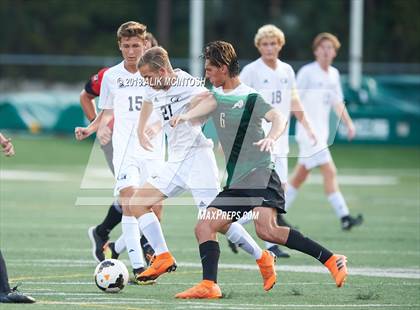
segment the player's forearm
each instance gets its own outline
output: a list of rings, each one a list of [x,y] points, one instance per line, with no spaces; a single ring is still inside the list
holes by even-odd
[[[293,99],[292,100],[292,111],[298,122],[301,123],[301,124],[308,133],[311,132],[312,132],[312,128],[309,122],[303,107],[298,97],[297,97]]]
[[[153,106],[151,102],[143,102],[139,118],[138,127],[138,134],[139,136],[143,134],[146,128],[147,122],[151,115],[153,111]]]
[[[216,108],[217,107],[217,103],[213,96],[214,95],[209,94],[201,99],[195,106],[195,107],[189,110],[186,114],[187,119],[190,120],[195,120],[203,117],[208,115],[213,112]]]
[[[347,128],[354,127],[353,122],[344,104],[345,103],[340,103],[336,105],[335,111],[337,115],[345,124]]]
[[[96,118],[97,114],[97,112],[94,97],[95,99],[95,97],[89,94],[84,90],[80,93],[80,103],[83,111],[87,119],[91,122]]]
[[[88,128],[91,133],[97,132],[102,121],[104,113],[104,111],[103,109],[89,125]]]
[[[286,119],[282,113],[275,109],[272,109],[266,113],[265,118],[268,122],[271,122],[271,128],[266,138],[270,138],[274,140],[277,140],[285,130],[287,124],[287,120]]]

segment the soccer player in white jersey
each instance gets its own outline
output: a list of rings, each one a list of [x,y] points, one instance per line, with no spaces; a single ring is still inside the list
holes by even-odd
[[[302,125],[298,123],[296,127],[296,139],[299,145],[299,159],[286,194],[286,211],[290,208],[297,195],[298,190],[310,173],[313,168],[319,167],[323,177],[325,193],[337,216],[341,221],[342,230],[349,230],[354,226],[360,225],[363,220],[362,214],[355,217],[350,216],[348,207],[338,185],[336,175],[336,168],[328,147],[329,125],[329,116],[332,108],[347,127],[349,140],[353,139],[356,133],[355,128],[344,104],[344,100],[340,82],[340,76],[338,70],[331,65],[340,46],[338,39],[330,33],[321,33],[313,40],[313,50],[316,61],[302,67],[297,74],[297,83],[303,105],[318,138],[318,143],[314,146],[304,131]]]
[[[170,122],[172,118],[184,113],[200,102],[214,101],[213,97],[202,84],[202,82],[181,70],[172,68],[167,52],[162,47],[154,47],[147,51],[139,61],[138,66],[139,70],[150,86],[147,90],[139,121],[139,137],[141,145],[146,149],[154,150],[145,131],[145,124],[153,110],[160,112],[164,132],[168,140],[168,160],[156,176],[148,179],[146,184],[138,190],[130,201],[130,208],[133,214],[137,217],[140,228],[155,251],[156,256],[151,265],[147,270],[137,276],[137,281],[150,281],[155,279],[165,272],[176,270],[176,264],[175,260],[168,250],[159,221],[151,210],[150,207],[168,197],[173,197],[187,190],[191,192],[197,206],[200,210],[204,210],[220,191],[217,166],[212,148],[214,143],[203,135],[200,122],[185,122],[172,129]],[[224,233],[229,239],[255,258],[262,274],[264,269],[275,282],[274,260],[259,259],[270,255],[269,251],[262,251],[258,245],[240,224],[227,225]]]
[[[277,109],[289,120],[291,112],[295,115],[296,119],[301,123],[312,143],[316,143],[316,137],[308,121],[297,92],[295,74],[293,68],[288,64],[278,59],[281,50],[285,43],[285,37],[283,32],[279,28],[274,25],[264,25],[258,29],[254,39],[254,43],[259,52],[261,57],[244,67],[240,74],[240,80],[247,85],[253,88],[259,92],[267,102]],[[286,189],[288,173],[289,132],[289,121],[287,128],[276,142],[272,152],[272,159],[275,165],[275,169],[280,178],[284,190]],[[265,242],[267,248],[278,257],[289,257],[289,254],[283,251],[276,245],[269,242]],[[281,226],[289,226],[280,213],[278,213],[278,224]],[[271,130],[271,124],[263,120],[263,128],[266,134]],[[243,218],[237,222],[243,224],[249,221]]]
[[[126,246],[134,274],[137,274],[145,269],[143,254],[140,243],[140,232],[136,218],[131,215],[127,204],[135,189],[144,183],[146,179],[160,167],[164,159],[164,142],[161,130],[161,124],[157,115],[154,113],[147,124],[149,136],[154,147],[152,152],[147,151],[140,146],[137,134],[137,125],[145,94],[145,83],[137,69],[137,63],[145,50],[145,43],[146,26],[136,22],[128,22],[121,25],[117,32],[118,44],[124,60],[105,72],[100,90],[99,105],[102,111],[89,127],[76,130],[76,136],[80,139],[84,138],[96,131],[100,132],[102,128],[108,126],[109,120],[114,116],[114,125],[112,133],[113,153],[113,160],[116,182],[114,194],[118,195],[123,211],[122,222],[122,238],[119,238],[115,244],[115,249],[119,254]],[[106,135],[107,130],[102,131],[106,134],[98,135],[99,140],[107,140],[111,138]],[[161,206],[156,205],[153,210],[159,213]]]

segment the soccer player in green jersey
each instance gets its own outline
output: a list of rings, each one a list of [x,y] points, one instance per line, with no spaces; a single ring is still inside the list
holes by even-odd
[[[225,232],[227,226],[241,217],[244,213],[252,211],[257,235],[263,240],[283,245],[314,257],[328,268],[338,287],[342,286],[347,276],[346,256],[334,254],[314,241],[304,236],[293,228],[277,226],[277,212],[284,213],[284,193],[280,185],[280,180],[272,164],[269,151],[286,127],[286,122],[281,113],[265,102],[257,92],[240,82],[238,58],[232,44],[221,41],[214,41],[206,46],[204,52],[206,76],[213,86],[212,91],[216,100],[198,105],[184,114],[179,115],[172,120],[173,126],[185,121],[189,121],[209,115],[213,118],[226,159],[228,178],[224,189],[208,207],[206,216],[199,220],[195,229],[195,233],[198,241],[203,271],[203,282],[175,296],[179,298],[220,298],[222,294],[217,282],[217,274],[220,251],[216,236],[218,232]],[[261,124],[263,118],[272,124],[270,132],[265,137]]]

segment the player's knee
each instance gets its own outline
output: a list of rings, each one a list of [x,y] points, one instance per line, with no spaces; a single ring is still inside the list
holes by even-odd
[[[122,210],[122,214],[125,216],[132,216],[132,213],[129,205],[126,204],[121,206]]]
[[[216,233],[212,227],[211,226],[209,222],[204,220],[200,220],[195,227],[195,235],[198,241],[201,242],[207,240],[212,240]]]

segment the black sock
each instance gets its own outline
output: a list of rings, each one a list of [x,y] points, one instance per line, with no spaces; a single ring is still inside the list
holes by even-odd
[[[288,239],[285,245],[286,246],[291,249],[297,250],[313,257],[320,261],[323,265],[333,254],[329,250],[323,247],[316,242],[304,236],[299,232],[293,229],[290,229]]]
[[[3,257],[1,251],[0,252],[0,294],[5,294],[9,293],[11,289],[10,288],[8,280],[8,277],[6,265]]]
[[[108,240],[109,238],[109,234],[113,228],[119,224],[121,222],[122,216],[121,208],[117,202],[114,202],[110,207],[107,214],[102,223],[97,226],[96,229],[96,233],[104,240]]]
[[[203,274],[203,280],[209,280],[213,281],[217,284],[217,279],[218,263],[220,254],[220,250],[219,245],[217,241],[210,240],[203,243],[199,245],[199,248],[202,266]]]
[[[142,235],[140,241],[142,248],[144,248],[144,247],[149,245],[149,243],[147,239],[144,235]]]

